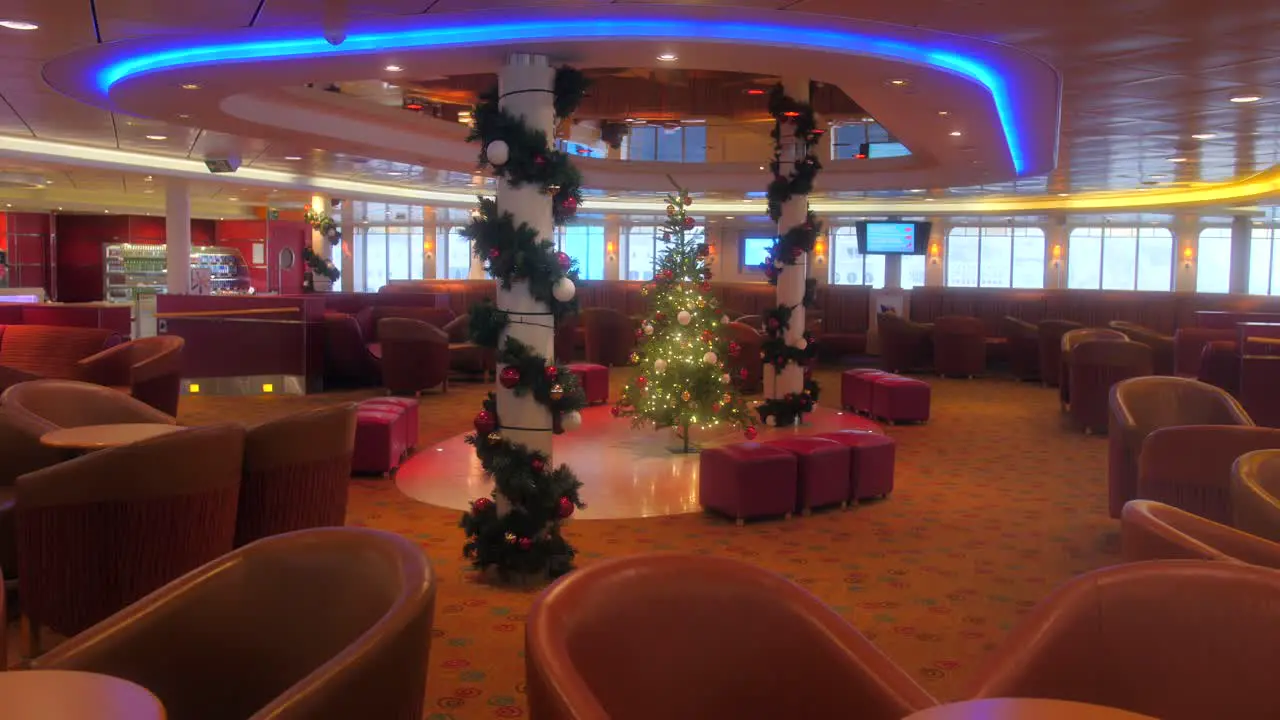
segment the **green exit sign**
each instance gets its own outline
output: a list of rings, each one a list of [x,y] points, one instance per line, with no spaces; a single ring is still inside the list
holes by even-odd
[[[267,212],[267,220],[279,220],[279,210],[274,208],[269,208]]]

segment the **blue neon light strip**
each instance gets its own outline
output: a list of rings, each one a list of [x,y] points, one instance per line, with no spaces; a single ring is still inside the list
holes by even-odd
[[[988,60],[950,50],[857,33],[750,22],[700,20],[627,18],[481,21],[471,17],[469,24],[437,26],[407,31],[368,32],[349,35],[342,45],[334,47],[320,37],[281,36],[260,41],[216,42],[140,52],[132,56],[113,60],[96,70],[95,85],[105,97],[120,82],[157,71],[260,60],[368,54],[406,50],[558,40],[633,39],[748,42],[879,57],[933,67],[968,78],[986,89],[993,100],[1016,173],[1024,173],[1026,144],[1015,117],[1016,107],[1005,78]]]

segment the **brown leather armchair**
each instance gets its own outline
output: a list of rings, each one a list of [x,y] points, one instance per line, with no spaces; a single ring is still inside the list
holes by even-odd
[[[1125,504],[1121,518],[1121,540],[1122,556],[1126,562],[1182,559],[1191,560],[1236,561],[1280,570],[1280,544],[1198,516],[1165,504],[1147,500],[1135,500]]]
[[[1280,356],[1266,355],[1245,355],[1240,358],[1239,369],[1238,395],[1240,402],[1257,424],[1269,427],[1280,427]]]
[[[1234,526],[1245,532],[1280,543],[1280,450],[1262,450],[1248,453],[1238,458],[1232,467],[1231,492]]]
[[[539,720],[689,720],[711,718],[830,718],[856,716],[862,720],[897,720],[936,702],[831,608],[788,580],[742,561],[716,557],[649,553],[594,563],[553,583],[534,603],[527,618],[525,655],[530,716]]]
[[[1151,350],[1152,354],[1153,374],[1160,375],[1174,375],[1175,369],[1175,352],[1174,337],[1162,334],[1150,328],[1130,322],[1116,320],[1107,324],[1109,328],[1122,332],[1132,341],[1147,345]]]
[[[488,382],[491,374],[495,369],[495,353],[493,349],[480,346],[470,340],[470,314],[463,314],[450,321],[442,328],[449,338],[450,372],[467,375],[481,375],[484,382]]]
[[[1014,377],[1020,380],[1034,380],[1040,378],[1038,329],[1034,324],[1006,315],[1001,322],[1001,333],[1007,342],[1009,367]]]
[[[985,324],[979,318],[963,316],[944,316],[936,319],[933,324],[933,335],[934,365],[938,375],[945,376],[973,377],[985,373],[987,348]]]
[[[1038,349],[1040,374],[1042,384],[1047,387],[1058,386],[1062,369],[1062,337],[1071,330],[1082,328],[1081,324],[1075,322],[1063,320],[1043,320],[1037,326],[1039,345]]]
[[[363,528],[319,528],[270,537],[229,553],[178,579],[34,661],[33,669],[86,671],[119,677],[146,687],[158,696],[171,718],[247,718],[251,720],[416,720],[422,717],[436,586],[426,557],[413,542],[391,533]]]
[[[1123,505],[1136,497],[1139,458],[1143,442],[1148,434],[1159,428],[1183,425],[1231,425],[1250,426],[1254,424],[1235,399],[1220,389],[1191,379],[1157,376],[1126,379],[1113,386],[1109,396],[1110,423],[1108,432],[1109,454],[1108,470],[1109,506],[1111,517],[1119,519]]]
[[[763,361],[760,356],[763,340],[762,334],[751,326],[738,322],[731,322],[721,325],[726,342],[736,342],[740,349],[736,356],[726,353],[725,366],[734,384],[741,392],[748,393],[758,392],[762,388],[763,368]],[[742,376],[742,370],[746,370],[746,377]]]
[[[383,385],[393,394],[406,394],[415,395],[424,390],[440,385],[443,391],[447,392],[450,357],[448,336],[444,331],[423,321],[405,318],[384,318],[377,323],[381,356],[380,360]]]
[[[1194,425],[1163,428],[1150,433],[1143,443],[1139,461],[1139,473],[1136,497],[1165,503],[1229,526],[1234,521],[1231,488],[1232,467],[1240,456],[1255,450],[1280,448],[1280,430],[1267,428],[1215,425]]]
[[[232,550],[245,430],[237,425],[216,425],[184,430],[128,445],[98,451],[19,477],[16,488],[19,581],[29,657],[38,646],[38,629],[46,626],[67,637],[79,633],[173,579]]]
[[[30,426],[41,425],[46,432],[58,429],[103,424],[138,423],[177,424],[175,418],[121,392],[95,384],[75,381],[47,379],[21,383],[10,388],[0,395],[0,404],[15,416],[24,418]]]
[[[1145,345],[1128,341],[1118,342],[1111,340],[1091,340],[1076,345],[1070,352],[1068,379],[1061,387],[1070,387],[1071,402],[1069,407],[1072,420],[1088,434],[1096,430],[1105,432],[1109,426],[1108,401],[1111,388],[1117,383],[1135,377],[1150,376],[1152,371],[1150,348]]]
[[[245,439],[243,473],[236,520],[235,546],[239,547],[264,537],[306,528],[344,525],[356,426],[356,405],[348,403],[294,414],[249,429]]]
[[[56,464],[67,458],[63,451],[43,445],[38,438],[50,429],[45,423],[34,420],[24,414],[17,414],[6,408],[0,406],[0,568],[5,569],[11,579],[17,576],[17,554],[15,522],[16,481],[19,476]]]
[[[1091,572],[1067,582],[1042,601],[1022,620],[975,683],[975,698],[1028,697],[1068,700],[1124,709],[1164,720],[1203,720],[1207,718],[1262,720],[1280,717],[1280,694],[1276,694],[1274,671],[1275,639],[1280,636],[1280,613],[1275,612],[1275,598],[1280,596],[1280,572],[1236,563],[1169,560],[1118,565]]]
[[[1100,340],[1126,342],[1129,338],[1118,331],[1102,328],[1078,328],[1067,332],[1062,336],[1060,354],[1059,390],[1061,409],[1065,412],[1069,407],[1071,401],[1070,390],[1070,367],[1071,353],[1074,347],[1084,342]]]
[[[933,356],[932,325],[914,322],[892,313],[881,313],[876,316],[880,343],[880,358],[881,368],[890,372],[902,372],[927,369],[933,364]]]
[[[78,379],[119,389],[158,410],[172,416],[177,416],[182,370],[183,338],[175,335],[160,335],[123,343],[80,361],[81,370]]]
[[[630,364],[630,355],[635,347],[635,323],[623,313],[615,309],[604,307],[582,309],[578,315],[583,329],[586,362],[608,366],[624,366]]]

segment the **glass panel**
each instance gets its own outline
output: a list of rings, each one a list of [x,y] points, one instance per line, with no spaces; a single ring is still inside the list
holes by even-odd
[[[683,128],[657,128],[657,143],[656,160],[662,162],[681,162],[683,158]]]
[[[626,159],[637,161],[653,161],[656,156],[656,127],[633,127],[628,137]]]
[[[863,277],[863,284],[869,285],[873,288],[878,289],[885,287],[886,271],[886,256],[879,254],[866,255]]]
[[[926,259],[925,255],[901,255],[900,284],[902,289],[910,289],[925,285]]]
[[[829,234],[831,249],[831,268],[830,283],[840,285],[859,285],[864,284],[864,266],[863,257],[858,252],[855,227],[850,226],[834,227]]]
[[[946,285],[956,287],[977,287],[979,278],[979,261],[981,229],[974,227],[958,227],[950,230],[948,234],[946,260]]]
[[[451,279],[466,279],[469,275],[471,263],[471,245],[469,240],[461,235],[461,227],[452,227],[447,229],[446,256],[446,278]]]
[[[425,232],[423,228],[419,227],[411,229],[410,240],[410,265],[411,279],[423,279],[424,275],[424,250]]]
[[[684,162],[706,162],[707,129],[705,125],[694,125],[683,128],[684,142]]]
[[[376,292],[386,284],[387,278],[387,238],[385,228],[379,227],[371,227],[366,230],[365,250],[365,284],[366,292]]]
[[[625,258],[626,280],[648,280],[652,278],[655,258],[655,235],[659,232],[660,228],[652,226],[636,226],[628,228],[626,236],[627,245]]]
[[[387,254],[388,258],[387,279],[410,279],[410,247],[409,234],[398,232],[387,234]]]
[[[1229,293],[1231,264],[1231,228],[1205,228],[1200,234],[1198,239],[1196,277],[1196,292],[1205,293]]]
[[[1106,227],[1103,232],[1101,288],[1109,290],[1135,290],[1137,245],[1137,234],[1135,228],[1118,228]]]
[[[1068,271],[1067,286],[1071,289],[1099,289],[1101,282],[1102,228],[1094,227],[1074,228],[1069,235],[1068,250]]]
[[[1272,282],[1274,249],[1273,230],[1265,229],[1254,229],[1251,234],[1248,289],[1249,294],[1267,295],[1272,294],[1277,286]],[[1231,231],[1227,230],[1228,237]]]
[[[578,262],[579,277],[583,279],[596,280],[603,280],[604,228],[598,225],[570,225],[556,230],[557,241],[562,251]]]
[[[1136,289],[1142,291],[1171,291],[1172,285],[1174,243],[1172,233],[1168,228],[1150,227],[1138,229],[1137,264],[1137,280]]]
[[[1045,249],[1046,241],[1044,229],[1038,228],[1015,228],[1013,232],[1011,287],[1018,288],[1043,288],[1045,275]]]
[[[981,228],[979,263],[979,286],[984,287],[1008,288],[1011,283],[1012,243],[1011,228],[1005,227]]]

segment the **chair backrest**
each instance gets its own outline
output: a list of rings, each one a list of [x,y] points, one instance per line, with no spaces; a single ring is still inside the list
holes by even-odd
[[[984,322],[979,318],[967,316],[942,316],[933,321],[933,330],[935,335],[962,335],[968,337],[986,338],[986,327]]]
[[[404,537],[371,529],[346,527],[313,529],[269,537],[232,552],[179,579],[35,661],[35,668],[91,671],[114,675],[148,687],[162,700],[170,716],[200,720],[235,717],[257,720],[326,720],[330,718],[420,718],[422,714],[435,591],[431,568],[421,549]]]
[[[51,425],[50,429],[102,424],[132,423],[136,422],[170,424],[176,423],[174,418],[116,390],[89,383],[67,380],[38,380],[18,384],[6,390],[0,397],[0,405],[17,414],[25,415]]]
[[[1114,341],[1129,341],[1128,337],[1120,331],[1103,328],[1076,328],[1068,331],[1062,335],[1061,342],[1062,352],[1067,353],[1072,352],[1074,347],[1082,342],[1099,340]]]
[[[1232,496],[1234,524],[1239,529],[1273,541],[1280,542],[1280,450],[1258,450],[1243,455],[1237,459],[1232,469]]]
[[[1125,504],[1121,517],[1121,545],[1123,558],[1128,562],[1180,559],[1195,560],[1234,561],[1280,569],[1280,544],[1196,515],[1163,503],[1145,500],[1134,500]]]
[[[398,317],[387,317],[379,320],[377,324],[377,334],[379,342],[384,344],[399,342],[430,342],[448,345],[448,335],[441,329],[422,320]]]
[[[43,445],[40,441],[41,435],[57,428],[25,413],[15,413],[11,409],[0,406],[0,487],[12,486],[19,476],[63,461],[66,455],[63,451]]]
[[[352,454],[356,422],[356,405],[351,402],[296,413],[255,426],[247,431],[244,453],[244,468],[246,473],[287,465],[301,465],[325,460],[332,457]]]
[[[1038,329],[1036,325],[1011,316],[1004,316],[1001,321],[1002,336],[1008,338],[1013,338],[1018,337],[1022,338],[1033,339],[1038,337]]]
[[[1212,717],[1251,720],[1280,717],[1280,696],[1274,689],[1275,640],[1280,634],[1280,572],[1237,563],[1172,560],[1121,564],[1074,577],[1043,600],[1021,621],[976,683],[975,697],[1038,697],[1070,700],[1123,709],[1167,720],[1199,720]]]
[[[849,666],[888,661],[830,608],[784,578],[744,562],[716,557],[655,554],[626,557],[590,565],[558,580],[533,605],[526,623],[526,661],[531,715],[546,720],[620,720],[731,717],[834,717],[846,714],[851,701],[857,705],[859,718],[904,717],[923,693],[908,679],[877,683],[883,694],[868,690],[875,673],[868,673],[862,687]]]
[[[441,328],[446,334],[450,343],[461,343],[470,342],[470,313],[465,313],[452,319]]]
[[[120,337],[114,331],[98,328],[33,325],[9,325],[0,339],[0,364],[46,377],[59,378],[74,378],[78,361],[119,343]]]
[[[1119,342],[1112,338],[1104,339],[1087,339],[1074,345],[1071,351],[1071,365],[1078,367],[1097,366],[1113,368],[1124,368],[1132,372],[1133,376],[1149,375],[1152,371],[1152,354],[1150,348],[1143,344],[1126,340]]]
[[[1180,425],[1254,425],[1238,402],[1228,393],[1214,386],[1191,379],[1168,376],[1149,376],[1128,379],[1116,384],[1111,391],[1112,408],[1126,424],[1148,431],[1161,427]]]

